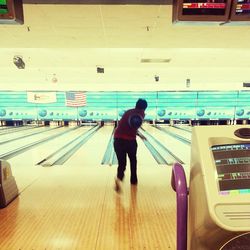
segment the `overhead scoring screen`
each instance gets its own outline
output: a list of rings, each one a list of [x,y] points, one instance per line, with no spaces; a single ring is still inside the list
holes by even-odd
[[[225,14],[226,6],[226,0],[184,0],[183,3],[183,15],[223,15]]]
[[[220,194],[230,194],[234,193],[237,194],[250,193],[250,143],[245,143],[243,144],[219,145],[212,146],[211,148],[214,158],[217,171],[217,175]]]
[[[7,0],[0,0],[0,14],[7,14],[8,12],[7,4]]]
[[[250,4],[249,0],[237,0],[236,8],[235,13],[237,15],[249,15],[250,13]]]
[[[23,10],[23,5],[22,0],[0,0],[0,24],[22,24],[24,23]]]

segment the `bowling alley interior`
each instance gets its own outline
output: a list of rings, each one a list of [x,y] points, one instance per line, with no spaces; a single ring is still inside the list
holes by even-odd
[[[250,250],[250,241],[250,4],[247,0],[39,0],[0,0],[0,229],[0,250],[127,250]],[[118,159],[114,145],[116,131],[127,111],[135,108],[138,99],[146,100],[145,116],[137,128],[133,128],[129,117],[127,129],[135,129],[137,148],[137,183],[131,183],[130,155],[126,156],[125,176],[117,190]]]

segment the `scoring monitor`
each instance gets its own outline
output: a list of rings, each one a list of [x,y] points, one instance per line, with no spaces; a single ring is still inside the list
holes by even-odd
[[[233,0],[232,2],[232,6],[231,10],[230,19],[232,21],[250,21],[250,1],[248,0]]]
[[[173,22],[184,21],[204,21],[211,22],[209,21],[216,22],[225,22],[228,20],[230,12],[231,4],[231,0],[174,0],[173,7]]]
[[[24,20],[23,15],[23,7],[22,0],[0,0],[0,24],[23,24]]]
[[[232,193],[242,194],[246,193],[250,193],[250,143],[239,143],[241,144],[236,144],[220,145],[212,146],[212,150],[215,162],[217,172],[218,188],[220,194],[225,195]]]

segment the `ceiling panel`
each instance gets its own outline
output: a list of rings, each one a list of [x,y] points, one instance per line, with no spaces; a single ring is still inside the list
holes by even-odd
[[[250,26],[202,25],[172,25],[172,6],[164,5],[149,6],[135,5],[129,5],[119,6],[107,5],[103,6],[97,5],[47,5],[25,4],[24,9],[25,25],[0,25],[1,41],[0,47],[30,47],[47,48],[62,47],[66,48],[107,47],[114,48],[119,47],[132,48],[136,47],[167,48],[225,48],[250,48],[249,37],[250,39]]]
[[[44,88],[71,88],[75,86],[79,88],[91,88],[96,85],[99,89],[110,88],[125,88],[124,83],[128,85],[139,85],[141,89],[156,88],[166,89],[179,84],[182,86],[186,78],[191,78],[195,86],[209,86],[228,88],[228,83],[232,86],[239,86],[243,81],[247,81],[250,64],[250,26],[204,25],[172,25],[172,5],[117,5],[31,4],[24,4],[25,25],[0,25],[0,32],[1,36],[0,51],[1,58],[0,63],[0,89],[5,89],[10,86],[39,89]],[[14,55],[20,55],[24,58],[26,65],[25,70],[17,70],[12,61]],[[151,59],[171,59],[169,63],[141,63],[142,58]],[[48,85],[54,73],[59,78],[58,85]],[[97,65],[105,67],[105,73],[101,75],[96,73]],[[154,74],[160,74],[160,84],[154,85]]]

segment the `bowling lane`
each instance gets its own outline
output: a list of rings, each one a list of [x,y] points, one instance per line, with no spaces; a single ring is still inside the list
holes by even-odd
[[[52,135],[58,134],[64,130],[66,129],[62,127],[63,128],[61,128],[50,130],[50,128],[45,128],[45,132],[43,133],[35,134],[32,136],[21,138],[17,141],[10,142],[6,144],[0,145],[0,155],[2,155],[15,150],[25,145],[27,145],[33,142],[43,139]]]
[[[172,127],[174,127],[178,129],[184,130],[191,133],[192,131],[193,126],[192,126],[188,124],[177,124]]]
[[[129,182],[129,166],[126,172],[126,176],[123,185],[123,191],[120,196],[113,190],[116,167],[100,166],[101,161],[113,127],[103,127],[66,163],[71,167],[51,167],[45,168],[39,167],[33,168],[40,170],[39,176],[34,180],[23,190],[21,195],[6,208],[0,211],[1,228],[0,233],[0,249],[92,249],[104,250],[117,249],[175,249],[175,220],[176,216],[175,195],[171,188],[170,180],[171,174],[171,168],[161,167],[157,164],[139,137],[138,140],[138,187],[132,187]],[[17,175],[30,173],[24,169],[16,174],[16,178],[21,178]]]
[[[130,186],[128,175],[126,175],[121,195],[117,195],[112,189],[114,180],[113,177],[115,172],[109,176],[102,211],[102,217],[99,224],[99,235],[96,244],[96,249],[100,250],[117,249],[122,249],[126,250],[133,249],[172,249],[176,249],[175,238],[175,224],[176,216],[175,193],[172,191],[170,183],[171,173],[171,168],[165,168],[159,167],[146,168],[138,174],[138,186]]]
[[[69,132],[61,136],[36,146],[25,152],[10,159],[9,160],[12,164],[13,166],[17,165],[20,166],[23,161],[24,161],[30,165],[35,165],[40,161],[48,156],[52,153],[54,152],[70,141],[79,137],[79,136],[92,128],[91,126],[85,126],[70,130],[73,128],[64,127],[63,130],[65,131],[69,131]],[[24,159],[29,159],[29,163],[28,161]]]
[[[9,131],[9,132],[5,134],[0,136],[0,144],[5,144],[7,141],[16,139],[21,140],[22,137],[27,136],[32,136],[32,135],[45,132],[49,130],[49,128],[43,127],[37,127],[35,128],[24,129],[20,129],[13,131]]]
[[[103,203],[103,213],[99,228],[99,235],[97,242],[96,249],[100,250],[117,249],[175,249],[175,221],[176,217],[175,194],[171,187],[171,176],[172,168],[158,165],[142,141],[138,136],[138,151],[137,155],[138,161],[138,186],[131,186],[129,181],[130,173],[129,166],[126,170],[122,188],[122,194],[118,195],[112,190],[114,185],[114,177],[116,174],[116,168],[111,168],[111,173],[106,187],[105,200]]]
[[[172,126],[160,126],[164,128],[165,128],[169,131],[181,136],[191,141],[191,129],[190,132],[180,129],[177,128]]]
[[[187,145],[183,143],[171,136],[157,129],[152,126],[148,125],[147,125],[143,128],[153,136],[167,147],[170,151],[176,155],[186,164],[183,165],[188,165],[189,167],[190,161],[190,146]]]
[[[27,135],[39,132],[48,130],[48,128],[44,127],[28,127],[22,128],[24,127],[18,127],[20,128],[13,129],[9,129],[4,132],[6,133],[2,133],[0,136],[0,143],[5,142],[7,140],[13,139],[18,137]]]
[[[167,134],[167,132],[172,133],[173,133],[190,141],[191,143],[191,129],[190,132],[176,128],[176,126],[172,127],[174,126],[164,125],[158,124],[156,125],[159,129],[163,129],[163,133],[165,129]]]
[[[49,250],[92,249],[96,249],[96,243],[99,233],[99,225],[102,218],[103,206],[105,199],[107,176],[108,172],[102,171],[72,171],[72,168],[55,168],[40,168],[42,171],[39,177],[34,181],[22,192],[20,196],[16,199],[6,208],[0,210],[0,218],[1,222],[0,235],[0,249],[12,250],[23,249]]]
[[[149,167],[159,167],[158,163],[156,161],[148,149],[143,142],[144,141],[137,136],[137,140],[138,146],[137,152],[138,170],[144,171],[142,170]]]
[[[90,126],[86,126],[73,130],[72,131],[54,139],[39,145],[14,157],[9,159],[8,162],[11,164],[12,168],[13,175],[16,176],[16,181],[18,185],[20,191],[21,191],[28,186],[39,177],[43,170],[40,170],[44,167],[39,166],[35,166],[35,164],[42,160],[45,157],[49,155],[68,142],[68,141],[78,137],[82,133],[87,131],[92,128]],[[60,129],[60,131],[67,131],[71,128],[65,127]],[[52,133],[59,133],[56,128]]]
[[[95,166],[101,166],[101,162],[103,157],[111,135],[114,127],[111,125],[109,126],[105,126],[100,128],[83,146],[72,155],[70,159],[65,162],[64,165],[70,167],[75,166],[83,168]]]
[[[100,130],[96,132],[94,136],[75,153],[64,165],[67,166],[79,166],[84,167],[93,166],[109,167],[105,165],[100,165],[107,147],[108,143],[114,127],[112,126],[103,126]],[[145,146],[141,139],[137,136],[138,150],[137,154],[138,158],[138,170],[143,164],[143,167],[151,166],[156,164],[154,159]],[[113,166],[116,168],[116,165]]]

